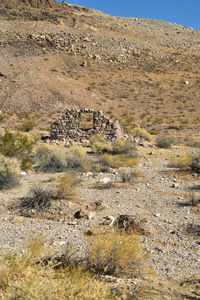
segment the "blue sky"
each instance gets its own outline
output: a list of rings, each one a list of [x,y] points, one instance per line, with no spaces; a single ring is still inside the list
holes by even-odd
[[[71,1],[66,0],[67,3],[78,5],[85,6],[89,8],[93,8],[98,9],[106,13],[117,16],[145,18],[165,20],[174,23],[200,30],[200,0],[127,0],[123,1],[105,0],[69,0]]]

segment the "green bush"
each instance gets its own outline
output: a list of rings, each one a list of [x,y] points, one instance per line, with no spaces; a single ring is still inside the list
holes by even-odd
[[[168,149],[166,148],[171,148],[172,144],[176,143],[175,142],[175,138],[173,136],[161,135],[156,138],[156,143],[159,148],[163,148]]]
[[[20,173],[20,168],[19,163],[16,159],[7,157],[3,156],[5,155],[0,154],[0,189],[5,188],[10,188],[18,184],[19,183]]]
[[[5,156],[16,158],[20,161],[21,167],[21,169],[26,171],[32,167],[32,162],[31,155],[33,148],[34,141],[30,140],[30,138],[26,135],[19,133],[13,133],[9,130],[5,130],[5,133],[0,135],[0,153],[4,155]]]

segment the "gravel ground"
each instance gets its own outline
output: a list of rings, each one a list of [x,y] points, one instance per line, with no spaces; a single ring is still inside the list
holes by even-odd
[[[172,176],[169,172],[167,156],[178,155],[183,151],[178,149],[174,150],[161,150],[146,148],[140,150],[145,155],[140,159],[140,163],[136,170],[141,172],[141,176],[134,183],[120,183],[121,174],[116,171],[112,174],[91,174],[88,176],[83,175],[78,200],[67,204],[68,209],[64,210],[58,214],[54,220],[49,220],[42,218],[30,218],[19,216],[16,211],[7,208],[14,202],[21,197],[27,194],[28,189],[32,182],[39,182],[47,180],[52,177],[52,174],[31,173],[25,176],[20,187],[9,191],[1,191],[0,198],[2,202],[0,220],[0,241],[2,253],[16,249],[22,249],[25,242],[30,235],[37,235],[42,233],[46,241],[46,245],[51,246],[55,253],[62,253],[68,243],[75,245],[81,255],[85,252],[86,246],[83,233],[88,229],[102,223],[105,216],[111,215],[116,217],[120,214],[126,214],[135,215],[140,219],[146,218],[146,224],[147,228],[150,232],[149,236],[140,235],[141,244],[149,254],[148,265],[153,268],[160,279],[173,278],[179,279],[198,275],[200,263],[199,222],[199,210],[189,206],[181,206],[177,203],[185,203],[188,198],[184,195],[192,188],[200,186],[199,176],[186,175],[182,178]],[[94,212],[94,202],[102,201],[102,209],[95,211],[94,217],[90,219],[82,218],[78,220],[74,219],[73,213],[80,208],[89,213]],[[108,189],[100,189],[96,187],[101,184],[101,179],[105,177],[111,177],[115,183],[113,188]]]

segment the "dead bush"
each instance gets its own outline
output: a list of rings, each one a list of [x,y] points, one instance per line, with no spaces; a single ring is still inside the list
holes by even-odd
[[[10,188],[17,185],[19,183],[20,175],[20,166],[19,162],[15,159],[13,158],[5,157],[4,155],[0,154],[0,189],[5,188]]]
[[[103,275],[111,275],[115,276],[130,275],[138,275],[141,271],[142,264],[140,263],[146,258],[139,244],[138,237],[135,233],[130,235],[125,232],[113,231],[109,230],[105,232],[100,232],[94,235],[89,238],[89,253],[88,264],[90,269],[94,272]]]
[[[40,185],[41,184],[36,184],[31,187],[27,196],[20,199],[20,201],[17,206],[20,210],[21,211],[27,211],[34,210],[37,212],[42,212],[51,207],[52,201],[54,198],[55,200],[55,194],[53,190],[48,186]]]

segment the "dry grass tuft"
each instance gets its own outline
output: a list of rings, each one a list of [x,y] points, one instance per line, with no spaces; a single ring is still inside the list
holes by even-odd
[[[74,199],[76,196],[78,181],[76,178],[76,177],[69,173],[65,173],[64,175],[58,177],[56,181],[56,197],[60,199]]]
[[[111,151],[111,147],[106,141],[103,135],[101,134],[97,134],[97,135],[92,137],[90,141],[91,142],[91,146],[94,153],[104,153],[109,152]]]
[[[114,156],[110,154],[103,154],[100,159],[101,164],[106,167],[116,168],[121,167],[129,167],[134,168],[138,163],[137,158],[135,157],[128,157],[124,155],[114,155]]]
[[[191,155],[187,154],[184,154],[178,157],[172,157],[170,161],[170,167],[182,169],[184,169],[190,166],[192,159]]]
[[[139,244],[138,237],[135,233],[130,235],[125,232],[114,231],[107,231],[105,232],[100,232],[90,238],[89,243],[89,268],[98,274],[120,276],[125,275],[131,275],[131,276],[139,274],[141,271],[142,266],[142,262],[146,257],[143,252]]]
[[[0,267],[0,298],[6,300],[15,299],[28,300],[26,299],[33,300],[37,299],[44,300],[58,300],[63,299],[78,300],[92,300],[94,299],[107,300],[111,299],[116,300],[122,299],[111,293],[109,286],[105,283],[98,280],[90,273],[86,271],[80,266],[70,267],[72,268],[67,267],[59,269],[54,268],[54,265],[50,263],[45,265],[40,260],[41,255],[42,257],[43,243],[40,237],[33,241],[29,241],[27,249],[23,253],[7,254],[3,256]]]
[[[135,137],[143,138],[144,139],[148,141],[152,140],[151,139],[151,134],[149,133],[143,128],[135,127],[137,128],[135,128],[131,130],[131,134]]]

